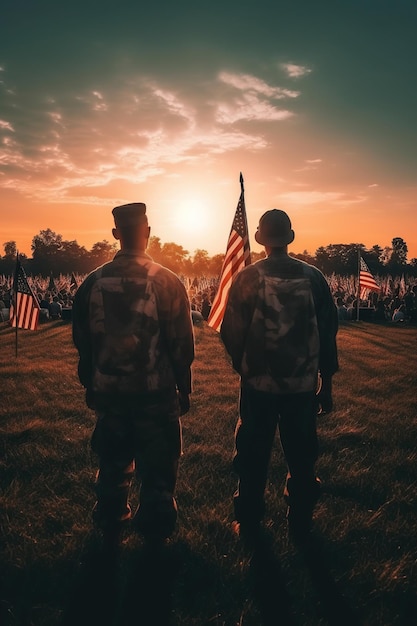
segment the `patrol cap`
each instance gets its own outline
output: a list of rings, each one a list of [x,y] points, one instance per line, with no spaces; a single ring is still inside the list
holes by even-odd
[[[143,203],[131,203],[123,205],[115,207],[112,211],[114,218],[116,228],[122,228],[131,227],[139,225],[143,225],[148,226],[148,221],[146,213],[146,205]]]
[[[261,216],[257,230],[255,234],[255,240],[262,245],[266,245],[272,247],[282,247],[288,245],[294,240],[295,234],[291,227],[291,222],[288,216],[284,211],[277,209],[273,209],[268,211]]]

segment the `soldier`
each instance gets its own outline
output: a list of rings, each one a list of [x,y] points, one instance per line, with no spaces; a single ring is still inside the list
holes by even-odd
[[[240,416],[236,427],[234,465],[239,478],[238,488],[234,496],[235,527],[242,537],[251,541],[257,537],[265,509],[264,494],[272,445],[278,425],[282,447],[288,467],[284,496],[288,504],[287,515],[289,533],[296,541],[307,537],[311,528],[313,511],[320,489],[320,482],[315,473],[315,465],[318,455],[316,418],[319,401],[322,411],[332,411],[332,376],[338,369],[336,338],[338,326],[337,310],[326,279],[318,269],[288,255],[287,248],[294,238],[289,217],[284,211],[273,209],[262,215],[255,237],[256,241],[265,247],[266,257],[240,271],[232,282],[221,330],[221,336],[235,368],[241,378],[240,403]],[[316,396],[320,371],[322,383],[320,393]]]
[[[131,483],[135,471],[140,486],[139,503],[133,522],[136,529],[146,537],[168,538],[176,527],[177,507],[174,495],[181,447],[181,428],[180,417],[189,411],[191,387],[191,366],[194,356],[194,341],[190,305],[184,286],[174,273],[153,261],[145,252],[150,234],[145,203],[132,203],[113,208],[114,223],[113,236],[120,241],[121,248],[112,261],[103,265],[92,272],[77,290],[73,310],[73,339],[79,354],[78,372],[80,381],[85,388],[87,405],[96,412],[97,419],[91,442],[93,451],[98,455],[99,465],[96,482],[97,500],[93,510],[93,522],[109,536],[118,536],[121,528],[132,516],[129,500]]]

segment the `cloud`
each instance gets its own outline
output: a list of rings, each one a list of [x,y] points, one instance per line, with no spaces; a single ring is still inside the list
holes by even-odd
[[[291,63],[281,63],[280,66],[288,75],[289,77],[294,78],[299,78],[308,75],[312,70],[308,67]]]
[[[302,166],[304,167],[296,168],[294,171],[298,173],[303,172],[318,170],[317,165],[323,162],[322,159],[306,159],[305,162],[308,165]]]
[[[191,101],[182,94],[148,79],[135,81],[125,80],[116,93],[101,88],[78,93],[32,97],[29,110],[26,103],[16,95],[15,104],[0,123],[0,131],[14,131],[13,140],[9,137],[3,139],[0,161],[1,186],[42,201],[66,201],[75,196],[81,201],[88,203],[93,201],[92,189],[102,189],[116,180],[137,184],[166,171],[172,166],[237,150],[262,150],[268,145],[266,139],[257,132],[228,127],[234,108],[230,100],[223,100],[219,108],[214,105],[208,109],[210,113],[202,126],[198,121],[198,100]],[[277,119],[285,114],[251,96],[243,99],[236,119]]]
[[[227,95],[227,101],[216,103],[216,120],[222,124],[233,124],[239,121],[282,121],[291,117],[295,114],[287,109],[278,108],[273,101],[299,97],[299,92],[293,91],[270,85],[261,79],[247,74],[235,74],[223,71],[218,76],[220,82],[232,88],[232,93]]]
[[[75,195],[83,202],[92,202],[91,189],[101,190],[116,180],[136,184],[172,170],[176,165],[204,160],[241,149],[254,152],[266,149],[271,141],[260,130],[259,123],[282,122],[295,115],[289,106],[280,106],[283,100],[292,101],[300,95],[298,91],[288,90],[250,74],[223,71],[215,76],[215,80],[197,85],[172,88],[170,78],[165,79],[133,74],[118,78],[117,89],[111,89],[98,81],[82,90],[68,84],[66,91],[33,92],[29,99],[25,90],[18,87],[9,96],[0,114],[0,137],[1,142],[0,170],[2,187],[42,201],[66,201]]]
[[[232,124],[238,121],[280,121],[288,119],[294,115],[291,111],[284,109],[279,109],[267,102],[260,100],[255,96],[248,95],[236,100],[233,104],[220,104],[218,107],[216,117],[219,122],[223,124]]]
[[[219,80],[224,83],[233,87],[241,91],[256,93],[267,97],[276,99],[293,98],[299,97],[300,92],[271,86],[261,79],[247,74],[235,74],[222,71],[219,75]]]
[[[6,130],[12,132],[14,132],[14,129],[11,123],[7,121],[3,120],[0,120],[0,130]]]
[[[325,205],[328,207],[332,205],[347,205],[361,203],[366,200],[366,196],[355,196],[349,197],[343,192],[326,192],[314,190],[309,191],[296,191],[279,194],[278,199],[284,203],[291,205],[304,206],[320,204]]]

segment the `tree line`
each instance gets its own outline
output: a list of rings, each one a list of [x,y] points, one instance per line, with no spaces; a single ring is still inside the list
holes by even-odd
[[[313,256],[306,251],[294,256],[316,266],[326,275],[336,274],[342,276],[356,275],[358,264],[358,249],[373,275],[417,276],[417,257],[408,262],[408,246],[402,237],[395,237],[392,241],[392,245],[381,248],[378,244],[367,249],[362,243],[340,244],[331,244],[319,247]],[[31,245],[32,257],[20,255],[27,274],[45,276],[76,273],[87,274],[98,266],[112,259],[118,248],[117,243],[111,243],[106,240],[95,243],[89,251],[75,240],[64,240],[61,235],[48,228],[34,236]],[[192,254],[174,242],[162,243],[159,237],[152,236],[149,241],[148,252],[155,261],[161,263],[176,273],[188,276],[199,276],[218,277],[221,271],[224,254],[209,255],[205,249],[197,249]],[[3,243],[4,255],[0,257],[0,275],[12,275],[15,265],[17,248],[15,240]],[[264,253],[251,252],[253,262],[263,257]]]

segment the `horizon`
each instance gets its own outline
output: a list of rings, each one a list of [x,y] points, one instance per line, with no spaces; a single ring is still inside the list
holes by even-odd
[[[320,247],[326,248],[330,246],[350,246],[361,245],[362,242],[350,242],[348,243],[339,242],[333,243],[319,245],[318,248],[313,251],[296,251],[291,249],[294,243],[288,244],[288,254],[311,256],[314,259],[317,251]],[[264,247],[256,243],[256,249],[250,245],[250,252],[256,254],[264,253]],[[24,255],[25,258],[29,260],[33,259],[32,252],[30,249],[28,254],[24,251],[17,248],[17,253],[19,256]],[[178,242],[172,241],[164,241],[160,240],[161,247],[171,244],[182,246]],[[208,253],[209,259],[219,254],[225,254],[226,251],[220,252],[215,252],[213,255],[203,248],[198,249]],[[192,258],[195,251],[188,250],[183,247],[187,257]],[[111,241],[107,240],[109,244],[116,244],[117,246],[116,250],[120,249],[119,241],[114,239]],[[371,252],[371,247],[365,246],[365,252]],[[408,256],[407,263],[410,264],[411,258],[409,253]],[[379,245],[382,250],[385,248],[376,242],[374,245]],[[86,249],[89,254],[91,251],[91,247]],[[78,245],[83,246],[76,240],[75,240]],[[102,243],[97,241],[98,242],[93,242],[93,246],[96,243]],[[63,241],[68,241],[63,237],[62,237]],[[55,233],[58,235],[62,235],[62,233]],[[153,236],[151,233],[151,239]],[[406,244],[406,240],[403,238]]]
[[[139,6],[132,0],[121,0],[115,9],[112,3],[76,0],[68,6],[47,0],[26,8],[12,3],[2,9],[0,65],[0,205],[3,218],[0,245],[15,240],[18,250],[30,258],[32,238],[46,227],[89,250],[96,241],[112,241],[112,207],[129,202],[145,201],[152,233],[164,243],[176,242],[191,254],[201,248],[211,256],[224,253],[240,193],[239,174],[243,173],[250,244],[254,253],[263,250],[253,239],[260,216],[270,208],[280,208],[289,214],[296,236],[289,251],[313,255],[320,246],[361,243],[368,249],[375,245],[391,248],[392,238],[401,237],[407,244],[409,261],[417,256],[417,87],[415,76],[417,5],[411,0],[395,4],[387,0],[354,0],[339,7],[329,0],[319,4],[298,0],[285,7],[268,0],[251,3],[215,0],[207,7],[185,0],[175,6],[165,0],[154,6]]]

